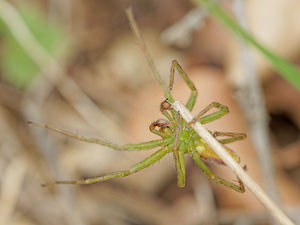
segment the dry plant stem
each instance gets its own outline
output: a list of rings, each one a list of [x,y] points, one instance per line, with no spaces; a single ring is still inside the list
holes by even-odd
[[[235,174],[240,178],[249,189],[257,198],[273,215],[282,225],[295,225],[287,216],[271,199],[262,189],[243,169],[227,152],[224,148],[199,122],[197,122],[191,125],[192,127],[197,133],[216,153],[225,163],[229,167],[230,167]],[[179,101],[175,101],[172,105],[173,108],[180,113],[181,117],[186,121],[192,121],[193,117],[189,110]]]
[[[173,102],[173,99],[166,84],[165,83],[162,79],[155,65],[153,60],[145,43],[141,33],[135,20],[133,15],[132,8],[130,7],[126,9],[126,14],[128,18],[131,29],[137,40],[142,50],[149,65],[151,70],[154,75],[156,80],[158,81],[164,92],[166,97],[167,97],[170,102]]]
[[[54,57],[50,55],[36,39],[27,27],[15,8],[8,2],[0,0],[1,7],[0,8],[0,16],[16,40],[22,47],[29,56],[38,66],[43,73],[52,84],[57,87],[60,92],[71,104],[74,108],[91,127],[100,132],[102,136],[109,138],[115,137],[116,135],[108,130],[106,132],[102,132],[94,121],[102,121],[107,125],[102,125],[111,127],[113,131],[122,134],[118,125],[111,121],[85,93],[81,89],[66,73],[62,66],[58,63]]]

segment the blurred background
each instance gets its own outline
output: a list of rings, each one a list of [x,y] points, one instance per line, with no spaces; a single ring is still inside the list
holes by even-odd
[[[29,120],[43,122],[87,136],[96,137],[119,144],[142,142],[159,138],[148,131],[148,126],[154,121],[162,117],[159,110],[160,103],[164,100],[163,91],[155,80],[140,48],[130,29],[125,10],[128,5],[132,7],[145,41],[162,76],[168,83],[171,61],[176,59],[197,87],[199,94],[193,114],[197,113],[211,102],[216,101],[229,107],[230,114],[206,126],[212,131],[242,132],[248,134],[248,139],[227,145],[241,156],[241,165],[247,165],[247,171],[299,225],[300,195],[300,92],[272,69],[263,56],[253,49],[246,46],[202,8],[189,1],[179,0],[152,1],[56,0],[0,1],[0,167],[0,224],[33,225],[104,225],[235,224],[276,224],[270,218],[268,213],[248,189],[242,194],[208,180],[198,167],[187,156],[186,160],[187,180],[185,188],[177,188],[176,173],[172,155],[168,155],[155,164],[138,173],[125,178],[119,178],[92,185],[60,185],[53,188],[41,188],[40,183],[56,180],[70,180],[98,176],[127,168],[152,154],[155,150],[136,152],[120,152],[96,145],[81,142],[41,128],[27,126]],[[300,0],[272,0],[231,1],[219,1],[223,9],[249,30],[263,45],[292,62],[299,68],[300,60]],[[177,74],[173,93],[175,98],[185,102],[191,92]],[[215,165],[210,165],[215,174],[234,182],[236,178],[227,167]]]

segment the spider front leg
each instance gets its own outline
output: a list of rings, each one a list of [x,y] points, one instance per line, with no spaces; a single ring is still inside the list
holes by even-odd
[[[170,79],[169,90],[171,91],[173,88],[174,81],[175,69],[176,68],[178,72],[182,77],[187,84],[189,88],[190,88],[192,92],[189,98],[187,104],[186,102],[186,107],[191,111],[193,108],[195,104],[197,97],[198,93],[196,88],[194,84],[189,78],[180,65],[176,60],[173,60],[172,63],[170,74]]]
[[[224,185],[233,189],[238,192],[243,193],[245,192],[245,188],[243,182],[237,177],[239,184],[240,185],[237,185],[233,183],[223,179],[214,175],[207,165],[203,162],[198,152],[193,152],[192,155],[193,160],[194,160],[197,165],[207,176],[209,178],[216,182]]]
[[[217,139],[221,144],[225,144],[241,140],[245,139],[247,136],[246,134],[242,133],[225,132],[219,132],[217,131],[212,133],[213,137],[218,137],[222,136],[224,137],[228,137],[230,138],[218,139]]]
[[[108,142],[100,139],[83,136],[76,134],[66,130],[60,129],[44,123],[40,123],[36,122],[28,121],[28,124],[32,126],[42,127],[67,136],[80,141],[85,142],[97,144],[114,149],[115,150],[127,151],[144,150],[150,149],[161,146],[161,147],[169,145],[172,141],[172,138],[168,138],[156,140],[134,144],[130,144],[120,145]]]
[[[148,167],[156,162],[166,155],[166,154],[170,152],[169,148],[168,147],[164,147],[153,154],[144,160],[136,164],[129,169],[127,170],[122,171],[114,172],[110,174],[98,177],[72,181],[56,181],[51,183],[47,183],[41,186],[48,187],[58,184],[91,184],[111,179],[113,178],[122,177],[128,176],[141,170],[147,167]]]
[[[175,133],[175,135],[173,147],[173,156],[175,161],[175,165],[177,173],[177,183],[178,187],[184,187],[185,185],[185,170],[184,153],[181,149],[178,150],[178,146],[181,132],[182,128],[181,121],[181,117],[179,113],[177,111],[176,119],[177,123]]]
[[[175,125],[175,131],[173,147],[173,155],[175,163],[175,165],[177,173],[177,183],[178,187],[184,187],[185,185],[185,171],[184,152],[178,149],[178,147],[180,136],[182,129],[182,123],[180,114],[177,112],[175,119],[168,112],[171,108],[171,106],[166,100],[161,103],[160,111],[161,109],[162,114],[166,116],[167,117],[169,121],[162,119],[158,120],[150,125],[150,131],[154,133],[163,137],[166,136],[173,135],[174,130],[173,132],[170,127],[174,127]],[[155,127],[160,127],[160,130],[156,130]]]
[[[213,102],[207,106],[190,121],[186,124],[184,129],[188,128],[190,126],[199,120],[200,123],[203,124],[211,122],[218,119],[228,113],[229,111],[228,107],[216,102]],[[216,108],[220,110],[216,112],[215,112],[205,116],[202,116],[206,113],[212,108]]]

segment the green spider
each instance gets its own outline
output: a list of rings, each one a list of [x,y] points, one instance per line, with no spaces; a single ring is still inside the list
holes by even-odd
[[[184,155],[189,154],[197,165],[205,174],[209,178],[216,182],[224,185],[242,193],[246,191],[242,181],[238,178],[238,185],[223,179],[214,175],[204,161],[214,162],[223,165],[225,164],[218,156],[199,136],[190,126],[192,124],[198,121],[202,124],[208,123],[218,119],[229,112],[228,107],[215,102],[210,104],[197,115],[196,115],[192,121],[187,122],[181,119],[181,117],[171,106],[170,102],[174,102],[170,92],[173,88],[175,68],[177,70],[192,91],[186,105],[190,112],[193,108],[197,97],[197,91],[194,85],[177,61],[173,60],[171,68],[169,89],[166,95],[167,100],[162,102],[160,108],[161,112],[167,119],[160,119],[152,123],[149,127],[151,132],[161,137],[161,139],[134,144],[119,145],[98,139],[77,135],[68,131],[56,128],[44,123],[28,122],[30,125],[43,127],[68,136],[84,142],[94,143],[114,149],[123,151],[146,150],[152,149],[157,147],[161,147],[160,149],[142,161],[134,165],[127,170],[115,172],[102,176],[98,177],[72,181],[55,181],[41,186],[51,186],[57,184],[90,184],[107,180],[118,177],[125,177],[137,172],[153,164],[169,153],[173,153],[177,173],[178,187],[185,187],[185,166]],[[218,140],[222,145],[246,138],[246,134],[242,133],[220,132],[215,132],[211,134],[216,138],[221,136],[226,138]],[[225,147],[229,154],[239,163],[241,159],[229,148]],[[218,111],[205,115],[212,108],[218,109]]]

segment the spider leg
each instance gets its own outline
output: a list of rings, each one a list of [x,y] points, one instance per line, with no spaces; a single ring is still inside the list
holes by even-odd
[[[175,69],[176,68],[178,72],[182,77],[187,84],[189,88],[190,88],[192,92],[189,98],[187,104],[186,102],[186,107],[191,111],[193,108],[195,104],[198,93],[194,84],[189,78],[180,65],[176,60],[173,60],[170,72],[170,77],[169,90],[171,91],[173,88],[174,81]]]
[[[200,156],[197,152],[193,152],[192,155],[192,157],[195,162],[200,169],[205,173],[207,177],[218,183],[223,184],[223,185],[231,188],[238,192],[243,193],[245,192],[245,188],[243,182],[237,177],[239,184],[240,185],[237,185],[233,183],[223,179],[214,175],[207,165],[203,162]]]
[[[176,121],[177,119],[177,126],[176,126],[174,142],[173,147],[173,156],[175,161],[175,165],[177,173],[177,183],[178,187],[184,187],[185,185],[185,171],[184,152],[182,151],[178,151],[178,147],[181,130],[181,118],[179,113],[177,111]]]
[[[48,183],[41,185],[45,187],[50,187],[56,184],[90,184],[100,182],[114,178],[128,176],[141,170],[153,164],[159,160],[168,153],[171,151],[168,147],[163,147],[163,148],[157,151],[147,158],[131,167],[127,170],[122,171],[114,172],[113,173],[98,177],[72,181],[55,181],[51,183]]]
[[[199,113],[190,121],[185,125],[184,129],[188,128],[192,124],[199,120],[200,123],[203,124],[208,123],[217,119],[218,119],[228,113],[229,111],[228,107],[216,102],[213,102],[210,104]],[[202,116],[206,113],[212,108],[216,108],[220,110],[216,112],[214,112],[205,116]]]
[[[74,133],[61,129],[52,126],[44,123],[40,123],[28,121],[30,122],[27,123],[33,126],[43,127],[50,130],[54,131],[78,140],[80,141],[97,144],[111,148],[117,150],[129,151],[140,150],[145,150],[154,148],[160,146],[166,146],[172,142],[172,138],[169,138],[161,139],[145,142],[134,144],[119,145],[105,141],[96,138],[92,138],[84,136],[78,135]]]
[[[212,135],[215,137],[223,136],[225,137],[229,137],[230,138],[219,139],[221,140],[216,139],[222,144],[225,144],[241,140],[245,139],[247,136],[246,134],[242,133],[225,132],[219,132],[217,131],[212,133]]]

